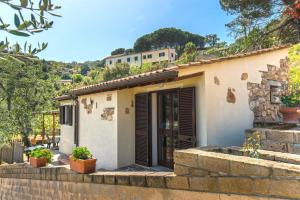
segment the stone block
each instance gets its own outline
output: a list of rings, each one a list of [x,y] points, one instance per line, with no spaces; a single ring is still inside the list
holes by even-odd
[[[177,176],[178,175],[182,176],[190,174],[189,173],[189,167],[184,166],[177,164],[175,164],[174,167],[174,172]]]
[[[263,141],[262,142],[262,148],[265,150],[274,151],[283,152],[287,152],[287,144],[285,143],[277,142],[269,140],[265,140]]]
[[[272,179],[270,182],[270,195],[285,198],[291,198],[298,199],[300,196],[300,187],[299,180],[292,180],[276,179]]]
[[[187,177],[183,176],[169,175],[171,176],[166,176],[165,178],[166,182],[166,186],[167,188],[176,189],[187,189],[189,188],[188,179]]]
[[[151,174],[147,174],[146,177],[147,186],[149,187],[158,188],[164,188],[166,186],[165,181],[165,176],[170,175],[172,174],[164,173],[153,173]]]
[[[218,178],[219,188],[220,192],[225,193],[248,194],[252,194],[254,190],[254,182],[251,178],[233,177],[220,177]]]
[[[252,163],[247,162],[243,161],[243,157],[241,157],[239,161],[231,161],[230,164],[231,170],[230,174],[234,176],[251,176],[266,177],[270,176],[271,170],[271,166],[267,166],[268,164],[264,165],[263,166],[264,160],[255,162],[253,159]],[[244,158],[248,161],[251,161],[247,158]]]
[[[93,182],[93,176],[88,174],[84,174],[86,175],[83,175],[83,180],[85,183],[89,183]]]
[[[83,182],[83,175],[81,174],[68,174],[68,181],[75,182]]]
[[[260,195],[269,195],[270,189],[270,179],[268,178],[259,178],[254,180],[254,193]]]
[[[116,175],[116,184],[121,185],[129,185],[129,175]]]
[[[216,177],[190,177],[189,179],[190,185],[190,189],[193,190],[202,191],[213,192],[217,192],[218,190],[218,182]]]
[[[92,177],[93,183],[99,184],[103,184],[104,183],[104,179],[103,175],[92,175],[93,179]]]
[[[135,175],[131,175],[130,178],[130,184],[133,186],[138,186],[142,187],[146,186],[146,177],[145,175],[137,174]]]
[[[266,134],[266,139],[269,140],[278,142],[283,143],[293,143],[294,141],[294,132],[292,131],[283,131],[277,130],[273,130],[271,131],[267,131]]]
[[[104,183],[107,184],[112,184],[112,185],[116,183],[116,181],[115,174],[111,173],[106,173],[108,174],[104,174]]]
[[[190,174],[191,176],[195,176],[197,177],[200,176],[198,177],[206,176],[210,173],[206,170],[198,169],[194,168],[190,168]]]
[[[300,176],[300,166],[296,165],[292,165],[285,163],[275,163],[273,167],[273,173],[272,175],[276,177],[292,177],[299,178]]]
[[[300,144],[300,131],[295,131],[294,134],[294,143]]]
[[[230,163],[229,159],[226,159],[222,157],[216,157],[209,155],[199,155],[198,160],[198,164],[200,168],[213,172],[219,172],[227,174],[231,173],[230,172]]]
[[[178,165],[182,165],[190,167],[197,167],[198,165],[197,161],[198,157],[198,155],[196,153],[190,152],[187,150],[179,150],[174,152],[174,161],[175,165],[178,164]]]

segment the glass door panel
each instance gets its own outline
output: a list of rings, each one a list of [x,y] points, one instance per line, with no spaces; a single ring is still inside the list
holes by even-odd
[[[159,120],[158,135],[158,164],[169,168],[173,168],[173,152],[176,147],[176,143],[178,140],[178,127],[179,115],[178,117],[179,109],[178,104],[179,104],[177,91],[173,91],[169,92],[162,92],[158,94],[158,116]]]

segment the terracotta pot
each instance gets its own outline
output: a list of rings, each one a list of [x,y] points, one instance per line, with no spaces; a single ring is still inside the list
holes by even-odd
[[[279,111],[283,114],[284,122],[287,123],[299,123],[300,113],[300,107],[281,107]]]
[[[83,174],[91,173],[95,172],[96,168],[96,160],[98,159],[94,159],[82,160],[80,159],[74,160],[71,155],[70,158],[70,166],[71,170],[75,171],[76,172]]]
[[[43,167],[47,165],[48,162],[46,158],[38,158],[30,157],[30,165],[37,168],[39,167]]]

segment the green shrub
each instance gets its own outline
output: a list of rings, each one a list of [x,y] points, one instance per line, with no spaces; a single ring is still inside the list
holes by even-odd
[[[258,132],[254,132],[253,135],[246,139],[243,145],[243,149],[248,156],[252,158],[260,158],[259,148],[260,149],[261,149],[261,145],[260,144],[261,140],[260,135]]]
[[[50,150],[41,148],[38,148],[36,149],[32,151],[31,150],[30,157],[37,158],[46,158],[48,163],[51,163],[53,158],[53,154]]]
[[[282,97],[282,103],[287,106],[290,107],[295,107],[300,106],[300,44],[297,44],[290,48],[288,56],[290,68],[289,73],[289,91],[287,95]]]
[[[90,159],[92,158],[92,154],[90,152],[87,148],[88,147],[76,147],[75,149],[74,147],[72,154],[72,158],[76,160],[78,159],[85,160]]]

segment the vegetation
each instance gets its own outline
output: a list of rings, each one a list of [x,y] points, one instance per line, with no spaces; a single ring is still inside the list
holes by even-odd
[[[53,153],[48,149],[40,148],[38,148],[30,152],[30,157],[37,158],[43,158],[47,159],[47,162],[50,163],[52,162],[53,157]]]
[[[88,147],[77,147],[73,149],[72,154],[72,158],[76,160],[80,159],[81,160],[87,160],[92,158],[92,154],[90,152],[87,148]]]
[[[220,0],[220,4],[223,10],[229,14],[236,17],[226,25],[229,29],[232,35],[236,40],[234,43],[228,46],[228,52],[229,54],[254,50],[269,47],[275,45],[287,43],[295,43],[299,41],[300,35],[300,3],[296,0],[268,0],[264,1],[256,0],[246,0],[242,1],[230,0]]]
[[[284,96],[282,99],[283,104],[289,107],[295,107],[300,106],[300,44],[296,44],[298,45],[294,45],[289,51],[289,55],[288,56],[291,67],[289,73],[289,91],[288,95]]]
[[[247,155],[252,158],[259,158],[260,156],[259,149],[261,149],[261,145],[260,144],[261,140],[260,135],[258,132],[254,132],[253,135],[246,139],[246,140],[243,146],[244,146],[244,150]]]
[[[48,17],[51,16],[61,17],[55,12],[62,7],[60,7],[51,3],[51,0],[42,1],[32,0],[22,0],[18,1],[6,0],[0,0],[0,4],[5,4],[17,12],[13,16],[13,20],[14,24],[12,24],[3,20],[4,18],[0,16],[0,31],[4,31],[14,35],[23,37],[27,37],[36,33],[39,33],[52,27],[54,22]],[[37,54],[43,50],[47,47],[47,43],[38,44],[38,47],[34,48],[26,43],[24,45],[23,50],[18,43],[12,46],[10,44],[7,40],[3,41],[0,41],[0,58],[6,56],[21,59],[29,59],[33,55]]]
[[[152,32],[154,33],[147,34],[137,39],[134,45],[134,48],[135,52],[139,52],[146,51],[153,49],[167,47],[172,47],[177,49],[179,55],[181,55],[182,51],[183,51],[185,46],[188,42],[192,42],[193,43],[199,48],[203,48],[204,46],[204,42],[205,38],[203,36],[180,30],[182,29],[170,28],[163,28]]]
[[[195,44],[191,42],[188,42],[185,46],[184,51],[182,55],[177,62],[177,64],[187,63],[196,61],[196,59],[198,55],[198,53],[197,48]]]

